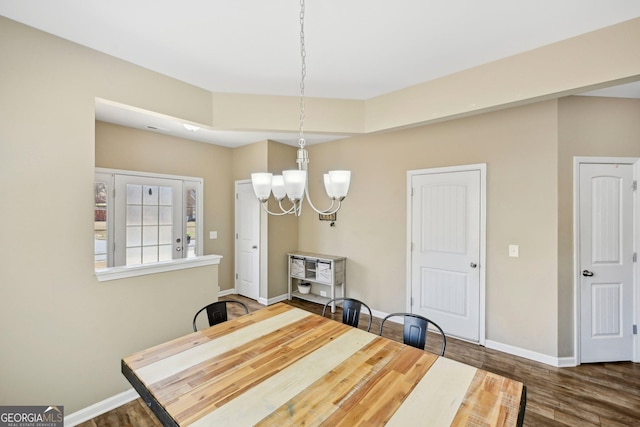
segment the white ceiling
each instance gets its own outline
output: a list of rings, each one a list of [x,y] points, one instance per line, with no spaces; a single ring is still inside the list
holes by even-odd
[[[457,0],[307,0],[305,26],[307,72],[305,92],[307,96],[352,99],[367,99],[640,16],[639,0]],[[0,14],[39,29],[211,91],[220,92],[285,95],[298,95],[300,74],[299,25],[299,2],[294,0],[192,0],[180,2],[173,0],[0,0]],[[124,116],[112,103],[98,108],[115,123],[118,116],[126,125],[170,127],[163,116],[152,117],[160,125],[145,123],[139,111]],[[266,134],[225,132],[203,129],[217,144],[235,146],[263,139]],[[620,96],[640,96],[638,85],[630,85]],[[287,134],[268,138],[295,144],[296,136]],[[311,144],[338,137],[308,135]],[[186,135],[193,140],[200,131]]]

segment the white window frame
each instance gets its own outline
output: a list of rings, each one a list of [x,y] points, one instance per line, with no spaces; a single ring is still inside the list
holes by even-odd
[[[99,281],[105,281],[195,267],[220,263],[221,256],[215,255],[203,256],[203,208],[204,202],[203,179],[197,177],[181,176],[104,168],[95,168],[95,181],[108,181],[107,226],[107,268],[94,271]],[[125,176],[181,180],[183,184],[183,198],[187,188],[195,188],[197,196],[196,211],[196,253],[196,257],[174,259],[170,261],[143,264],[131,266],[113,266],[113,246],[115,235],[114,217],[115,219],[114,187],[116,175]],[[182,211],[182,218],[186,218],[187,203],[183,203]],[[186,237],[186,219],[183,224],[183,233]],[[184,246],[186,254],[186,246]]]

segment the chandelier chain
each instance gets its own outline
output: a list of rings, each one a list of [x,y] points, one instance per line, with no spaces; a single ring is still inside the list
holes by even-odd
[[[305,106],[306,51],[305,42],[305,0],[299,0],[300,4],[299,25],[299,35],[301,64],[300,95],[299,104],[300,108],[299,139],[299,148],[296,155],[297,170],[289,170],[283,171],[282,175],[274,175],[270,173],[253,173],[251,176],[255,194],[262,205],[264,211],[272,215],[283,215],[292,214],[299,217],[302,213],[303,201],[306,199],[312,209],[319,214],[334,214],[340,209],[342,200],[347,196],[351,172],[342,170],[330,171],[322,176],[326,192],[332,204],[326,209],[320,210],[312,203],[309,193],[308,169],[309,157],[305,146],[306,142],[304,136]],[[271,212],[268,208],[268,202],[272,192],[278,204],[281,212]],[[292,206],[285,208],[282,203],[287,195]]]
[[[305,91],[306,63],[306,56],[305,39],[304,28],[305,6],[305,0],[300,0],[300,44],[301,66],[300,95],[300,124],[299,131],[300,135],[299,142],[300,148],[304,148],[305,144],[304,133],[305,105],[304,93]]]

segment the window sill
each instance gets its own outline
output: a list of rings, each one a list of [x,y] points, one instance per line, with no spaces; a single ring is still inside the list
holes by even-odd
[[[99,282],[159,273],[219,264],[222,257],[221,255],[205,255],[197,257],[173,260],[168,262],[131,266],[122,266],[109,268],[95,271],[96,276]]]

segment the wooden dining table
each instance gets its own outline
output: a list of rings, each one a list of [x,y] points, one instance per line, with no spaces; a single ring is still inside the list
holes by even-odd
[[[357,425],[418,426],[514,426],[522,423],[527,390],[522,383],[364,331],[283,303],[277,303],[249,314],[141,351],[122,359],[122,372],[163,424],[170,426],[353,426]]]

